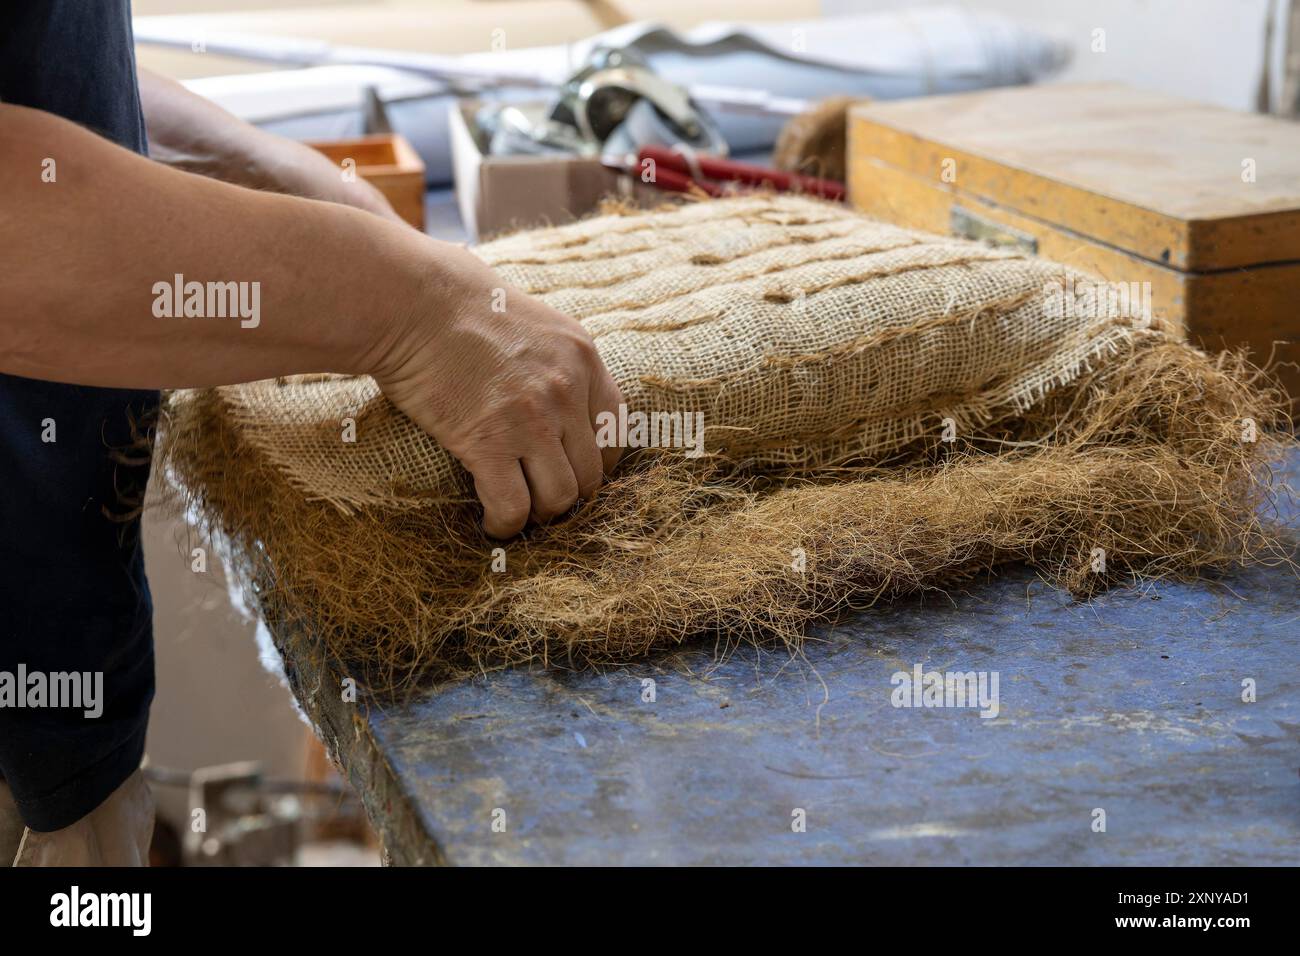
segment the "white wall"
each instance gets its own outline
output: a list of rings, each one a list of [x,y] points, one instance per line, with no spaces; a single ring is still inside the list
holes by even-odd
[[[1280,50],[1287,4],[1281,0],[822,0],[827,14],[865,12],[931,5],[955,6],[1001,13],[1067,36],[1075,52],[1073,62],[1056,82],[1113,81],[1244,110],[1253,110],[1263,63],[1266,16],[1271,5],[1280,10],[1274,48]],[[1105,53],[1091,50],[1094,29],[1105,30]],[[1274,96],[1281,57],[1274,52]]]

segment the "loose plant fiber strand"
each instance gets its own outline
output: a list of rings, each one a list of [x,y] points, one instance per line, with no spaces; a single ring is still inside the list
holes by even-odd
[[[702,467],[672,454],[640,453],[578,513],[503,545],[484,537],[475,505],[446,498],[413,505],[350,501],[346,507],[303,490],[302,480],[265,453],[222,390],[180,393],[169,402],[159,453],[208,532],[228,539],[239,575],[279,614],[278,626],[300,627],[375,688],[392,689],[424,677],[453,676],[514,663],[575,668],[623,661],[709,633],[726,644],[757,639],[797,646],[808,624],[846,608],[921,590],[948,587],[1005,561],[1022,561],[1079,595],[1134,577],[1187,576],[1255,561],[1286,561],[1286,550],[1262,517],[1274,492],[1267,466],[1280,455],[1285,399],[1263,376],[1235,354],[1212,358],[1158,333],[1116,339],[1039,390],[1033,403],[992,402],[961,423],[955,443],[942,443],[939,412],[917,412],[916,423],[873,456],[712,461]],[[505,547],[506,571],[493,571],[493,548]]]
[[[491,571],[492,541],[482,534],[474,508],[431,507],[426,511],[363,510],[348,516],[325,502],[306,502],[281,473],[250,456],[224,414],[209,403],[191,404],[167,432],[168,456],[214,530],[230,538],[244,578],[295,619],[281,622],[319,636],[333,656],[364,671],[372,685],[392,688],[421,675],[448,676],[508,664],[576,667],[627,660],[700,634],[722,632],[728,641],[775,640],[797,645],[807,623],[849,605],[947,585],[1005,560],[1026,560],[1049,579],[1083,595],[1129,576],[1184,576],[1254,560],[1285,559],[1258,512],[1271,492],[1261,473],[1273,441],[1241,442],[1241,419],[1265,414],[1267,406],[1247,385],[1239,360],[1213,364],[1178,344],[1145,355],[1134,370],[1105,386],[1079,385],[1090,425],[1082,434],[1060,434],[1048,444],[1003,453],[974,451],[947,460],[839,473],[766,486],[761,479],[708,481],[667,461],[652,460],[615,480],[575,516],[508,544],[506,573]],[[1105,548],[1106,574],[1093,572],[1093,548]],[[795,548],[808,555],[804,574],[793,570]]]

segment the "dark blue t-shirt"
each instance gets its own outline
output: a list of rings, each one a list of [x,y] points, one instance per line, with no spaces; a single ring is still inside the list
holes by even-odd
[[[9,785],[28,826],[45,832],[67,826],[97,806],[140,764],[154,684],[150,599],[145,578],[138,512],[148,475],[147,429],[158,400],[155,392],[91,388],[0,375],[0,668],[0,672],[103,672],[103,714],[89,719],[79,709],[0,706],[0,773]],[[126,148],[145,154],[147,147],[136,79],[129,0],[27,0],[0,9],[0,101],[39,109],[71,120]],[[6,308],[3,259],[21,262],[22,248],[0,252],[0,308]],[[57,198],[58,152],[52,150],[57,180],[44,186]],[[83,233],[92,236],[97,224],[87,217]],[[57,263],[42,263],[52,278],[58,275]]]

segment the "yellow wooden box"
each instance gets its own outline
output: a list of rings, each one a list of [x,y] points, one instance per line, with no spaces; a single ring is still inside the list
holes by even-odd
[[[408,140],[397,134],[375,134],[348,139],[307,143],[340,166],[350,160],[359,176],[379,189],[402,218],[416,228],[424,229],[425,165]]]
[[[848,140],[850,202],[867,213],[907,226],[1016,246],[1093,273],[1111,282],[1150,282],[1152,313],[1184,329],[1191,339],[1210,350],[1247,343],[1257,361],[1298,362],[1300,352],[1300,124],[1113,85],[1088,84],[1029,87],[858,105],[851,110]],[[1300,395],[1300,372],[1291,364],[1277,368],[1294,398]]]

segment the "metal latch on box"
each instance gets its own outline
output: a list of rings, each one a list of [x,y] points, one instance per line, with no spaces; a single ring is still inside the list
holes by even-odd
[[[952,205],[950,213],[950,230],[953,235],[963,238],[984,242],[995,247],[1017,249],[1032,255],[1037,254],[1038,246],[1036,238],[1029,234],[982,217],[958,205]]]

